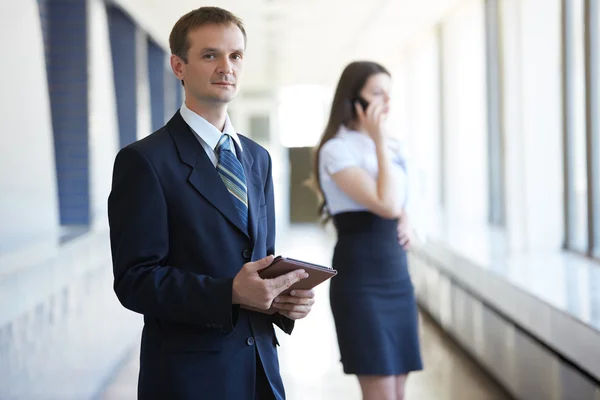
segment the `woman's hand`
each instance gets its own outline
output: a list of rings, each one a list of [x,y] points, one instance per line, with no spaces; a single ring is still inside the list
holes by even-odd
[[[406,213],[403,211],[399,218],[397,227],[398,241],[405,251],[409,249],[413,241],[413,232],[408,220]]]
[[[354,105],[356,110],[358,122],[367,132],[370,137],[378,144],[385,136],[383,127],[384,117],[384,104],[380,102],[369,104],[365,111],[357,101]]]

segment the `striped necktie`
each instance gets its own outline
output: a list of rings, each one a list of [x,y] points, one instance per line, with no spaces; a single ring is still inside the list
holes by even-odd
[[[215,150],[218,160],[216,169],[233,199],[234,204],[246,230],[248,227],[248,205],[246,179],[242,165],[231,149],[231,137],[227,134],[223,134],[219,140]]]

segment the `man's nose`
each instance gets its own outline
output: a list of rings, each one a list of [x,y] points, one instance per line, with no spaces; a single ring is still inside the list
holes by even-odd
[[[220,63],[217,72],[224,75],[231,74],[233,71],[232,65],[231,61],[227,58],[224,58]]]

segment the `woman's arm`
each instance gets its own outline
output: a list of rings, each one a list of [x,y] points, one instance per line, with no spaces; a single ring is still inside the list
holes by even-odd
[[[398,191],[397,183],[393,175],[392,162],[387,148],[388,144],[383,129],[382,122],[381,105],[376,104],[369,106],[365,114],[360,107],[356,106],[359,121],[368,133],[375,143],[378,163],[378,176],[375,181],[366,171],[359,167],[352,167],[346,168],[332,175],[332,178],[339,188],[355,201],[361,204],[374,213],[382,217],[392,219],[398,218],[403,210],[397,195]]]

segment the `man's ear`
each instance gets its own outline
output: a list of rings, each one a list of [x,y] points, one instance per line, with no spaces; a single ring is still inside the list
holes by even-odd
[[[185,63],[181,58],[176,55],[171,54],[170,58],[170,62],[172,70],[177,78],[183,82],[185,75],[186,64]]]

